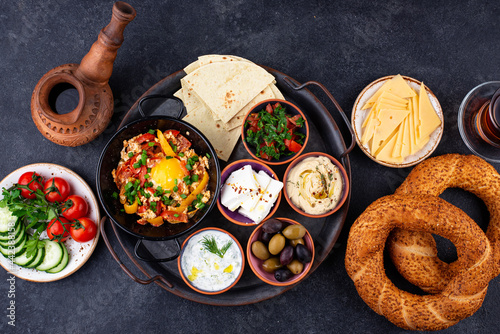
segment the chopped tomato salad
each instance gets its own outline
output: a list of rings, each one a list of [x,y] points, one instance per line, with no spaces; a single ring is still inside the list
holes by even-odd
[[[304,118],[300,115],[292,116],[286,113],[286,109],[279,103],[275,104],[267,104],[266,108],[256,113],[250,114],[246,121],[246,141],[256,148],[256,156],[269,161],[273,159],[277,160],[281,157],[291,155],[301,150],[304,142],[305,135],[297,131],[304,126]]]

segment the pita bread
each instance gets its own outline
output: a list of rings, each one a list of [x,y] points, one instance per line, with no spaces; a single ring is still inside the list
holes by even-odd
[[[241,130],[238,128],[228,131],[223,128],[222,122],[214,120],[207,108],[200,108],[193,110],[183,118],[183,120],[193,125],[206,136],[214,148],[218,156],[221,160],[228,161],[231,154],[241,134]]]
[[[269,85],[254,98],[244,107],[232,118],[226,123],[223,123],[224,128],[227,130],[231,130],[242,125],[244,118],[249,111],[257,104],[265,100],[275,98],[275,94]],[[275,84],[270,84],[273,85]]]
[[[193,89],[196,94],[210,109],[216,115],[226,124],[233,117],[256,96],[268,86],[275,78],[262,68],[252,63],[238,61],[236,62],[217,62],[209,64],[199,68],[187,75],[184,79],[188,87]]]
[[[215,148],[220,159],[227,161],[240,136],[240,128],[246,115],[253,106],[265,100],[277,98],[284,99],[283,95],[275,85],[274,77],[266,71],[248,60],[237,56],[212,54],[198,57],[198,60],[188,65],[184,70],[188,74],[180,80],[182,88],[173,95],[183,100],[187,113],[183,119],[196,127],[205,134]],[[227,92],[231,92],[231,107],[223,104],[228,101],[221,97],[228,97]]]

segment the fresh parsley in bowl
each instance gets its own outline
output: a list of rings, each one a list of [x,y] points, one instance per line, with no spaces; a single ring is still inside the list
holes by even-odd
[[[288,101],[277,99],[263,101],[252,108],[247,115],[242,126],[242,139],[245,147],[252,157],[262,162],[273,165],[285,164],[293,160],[301,154],[308,141],[309,129],[307,121],[301,110],[296,106]]]

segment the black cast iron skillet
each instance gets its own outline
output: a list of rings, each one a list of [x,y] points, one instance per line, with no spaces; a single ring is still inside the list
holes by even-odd
[[[220,167],[215,150],[204,135],[193,126],[176,118],[164,116],[148,116],[130,123],[119,129],[109,141],[102,152],[97,166],[97,193],[104,210],[113,223],[138,239],[135,248],[135,253],[138,258],[144,261],[155,262],[161,262],[173,260],[179,256],[180,248],[178,237],[194,229],[209,213],[215,205],[220,186]],[[170,129],[177,130],[192,142],[192,147],[199,156],[209,156],[209,173],[210,177],[208,187],[211,193],[211,198],[203,210],[199,210],[187,223],[171,224],[167,222],[157,228],[149,224],[141,225],[137,223],[139,216],[134,214],[130,215],[122,212],[123,206],[112,194],[119,191],[112,178],[112,170],[116,168],[120,160],[120,152],[123,147],[123,141],[146,132],[150,129],[164,131]],[[139,252],[142,240],[162,241],[174,239],[177,247],[176,253],[172,256],[160,259],[143,256]]]

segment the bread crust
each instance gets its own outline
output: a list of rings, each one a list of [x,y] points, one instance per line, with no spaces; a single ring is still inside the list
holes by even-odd
[[[492,246],[494,261],[491,269],[496,277],[500,272],[500,176],[493,166],[477,156],[471,155],[447,154],[426,160],[414,168],[395,193],[400,194],[424,194],[438,196],[448,188],[460,188],[474,194],[484,202],[490,213],[490,218],[486,234]],[[396,229],[391,234],[387,243],[389,254],[398,271],[411,283],[430,293],[437,293],[443,290],[452,277],[460,270],[460,266],[456,263],[447,264],[438,258],[436,245],[432,236],[428,233]]]
[[[481,229],[461,210],[436,196],[418,195],[390,195],[377,200],[368,207],[354,223],[350,230],[347,246],[345,264],[347,272],[353,281],[359,294],[369,307],[401,328],[416,330],[438,330],[446,328],[471,315],[481,306],[487,290],[488,282],[496,276],[490,268],[493,262],[492,251],[489,241]],[[460,269],[448,282],[442,291],[433,295],[415,295],[399,289],[386,277],[383,261],[383,253],[386,241],[391,231],[396,228],[436,234],[447,238],[455,244],[458,256],[457,265]]]

